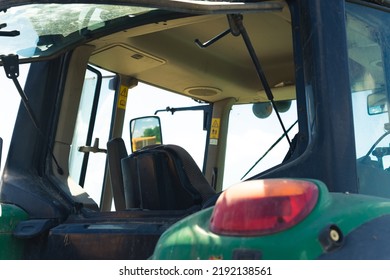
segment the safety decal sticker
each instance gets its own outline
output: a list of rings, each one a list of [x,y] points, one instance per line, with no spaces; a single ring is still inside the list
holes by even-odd
[[[118,99],[117,107],[120,109],[126,109],[126,107],[128,92],[129,88],[123,85],[120,86],[120,91]]]
[[[220,124],[220,118],[212,118],[212,122],[210,134],[210,139],[217,139],[219,138]]]

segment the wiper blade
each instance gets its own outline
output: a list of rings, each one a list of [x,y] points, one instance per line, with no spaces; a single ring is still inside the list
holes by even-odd
[[[243,180],[253,169],[272,149],[285,137],[285,134],[282,134],[269,148],[252,166],[251,167],[241,178],[240,180]],[[299,121],[297,120],[288,128],[286,132],[288,133],[297,123]]]
[[[20,32],[16,30],[11,30],[13,31],[0,31],[0,37],[15,37],[20,35]],[[5,23],[1,24],[0,25],[0,30],[8,26],[7,25],[6,23]]]

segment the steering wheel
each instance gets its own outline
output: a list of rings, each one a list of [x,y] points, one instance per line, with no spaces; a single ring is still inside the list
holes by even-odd
[[[369,157],[371,154],[377,158],[378,160],[378,164],[380,168],[384,169],[383,164],[383,157],[387,155],[390,155],[390,147],[376,147],[384,138],[390,134],[390,131],[386,131],[383,135],[379,137],[377,141],[373,144],[365,156],[363,156],[360,160],[362,163],[371,162],[370,157]],[[390,171],[390,167],[385,170]]]

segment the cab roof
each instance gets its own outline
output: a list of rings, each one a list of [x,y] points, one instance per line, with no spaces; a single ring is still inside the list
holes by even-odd
[[[30,61],[37,59],[48,59],[82,44],[93,46],[94,50],[90,59],[91,64],[128,77],[206,102],[213,102],[232,97],[239,103],[263,102],[267,99],[245,44],[240,36],[234,36],[229,32],[208,47],[202,48],[194,41],[205,42],[228,30],[229,26],[226,14],[233,13],[243,14],[243,21],[277,101],[295,98],[293,53],[290,14],[287,4],[283,1],[264,1],[245,3],[210,2],[204,1],[134,1],[24,1],[20,0],[4,1],[0,0],[0,23],[3,24],[0,35],[0,55],[18,54],[21,60]]]

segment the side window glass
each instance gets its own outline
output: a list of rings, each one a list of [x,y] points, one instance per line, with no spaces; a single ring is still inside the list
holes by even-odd
[[[80,101],[78,116],[74,134],[69,162],[70,170],[70,175],[74,181],[79,183],[94,200],[99,205],[105,173],[106,155],[103,151],[97,152],[85,152],[79,151],[79,147],[90,147],[95,145],[97,138],[99,142],[98,148],[106,149],[106,143],[108,142],[115,91],[109,89],[109,83],[113,76],[111,75],[101,77],[100,72],[91,68],[86,73],[81,100]]]
[[[226,156],[223,189],[257,174],[281,163],[287,154],[289,148],[289,144],[283,135],[283,131],[275,113],[269,105],[264,103],[260,106],[250,104],[234,105],[230,113]],[[289,136],[291,141],[298,131],[297,119],[296,102],[292,101],[291,106],[286,112],[281,113],[281,117],[287,130],[289,130]],[[260,108],[264,111],[255,110]],[[264,109],[260,107],[264,105]]]
[[[358,180],[360,193],[379,196],[390,197],[390,190],[388,186],[390,182],[390,123],[388,105],[390,89],[388,82],[390,67],[389,61],[390,53],[389,41],[390,33],[387,25],[389,14],[383,11],[356,4],[347,3],[346,21],[348,45],[348,55],[352,101],[353,107]]]

